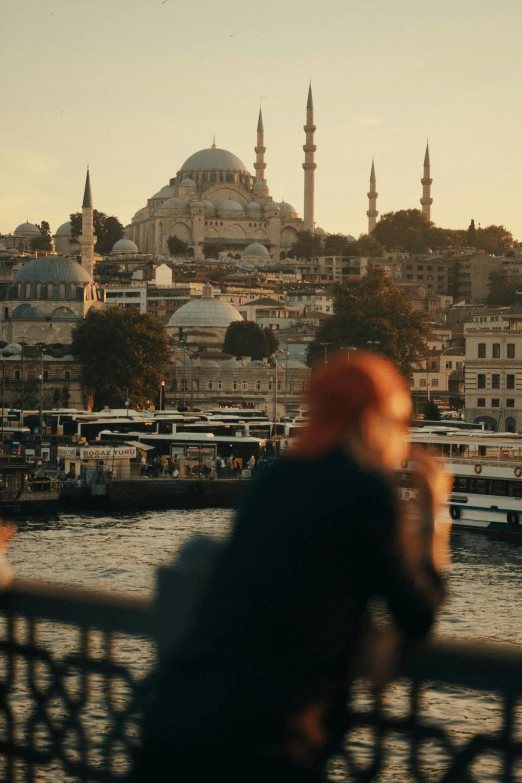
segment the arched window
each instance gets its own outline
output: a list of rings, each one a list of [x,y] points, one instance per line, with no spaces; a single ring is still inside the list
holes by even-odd
[[[17,294],[18,298],[21,298],[22,296],[22,285],[23,284],[19,283],[17,289]]]
[[[268,390],[271,391],[273,387],[273,385],[272,381],[269,381],[268,386]]]
[[[15,380],[20,380],[21,376],[21,374],[20,370],[15,370],[14,376],[15,378]]]
[[[54,297],[54,288],[53,284],[49,283],[47,287],[47,295],[49,299],[53,299]]]
[[[244,381],[242,383],[242,391],[247,390],[247,383],[248,382]]]
[[[29,283],[27,283],[25,287],[25,298],[30,299],[31,297],[31,284]]]
[[[66,289],[64,282],[59,285],[59,298],[61,299],[65,299]]]
[[[72,299],[76,299],[77,295],[77,288],[75,284],[71,284],[70,289],[70,298]]]
[[[256,391],[261,391],[261,384],[258,380],[258,382],[256,382]]]
[[[211,380],[209,381],[208,382],[208,389],[211,390],[213,389],[213,381]]]
[[[234,381],[233,384],[233,390],[236,391],[238,387],[237,381]]]
[[[217,386],[218,390],[222,390],[222,382],[223,381],[219,380]]]
[[[39,282],[36,286],[36,297],[37,299],[41,299],[42,286]]]

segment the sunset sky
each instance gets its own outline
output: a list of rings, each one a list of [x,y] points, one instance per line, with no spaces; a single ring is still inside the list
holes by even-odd
[[[474,218],[477,224],[502,223],[522,240],[522,212],[519,196],[522,173],[522,3],[518,0],[329,0],[318,2],[259,0],[97,0],[3,0],[0,148],[0,233],[8,233],[27,218],[32,222],[49,221],[53,231],[81,206],[86,164],[90,164],[95,207],[128,223],[136,210],[173,177],[190,154],[211,144],[215,132],[217,146],[235,153],[252,173],[259,101],[263,104],[268,185],[275,200],[287,200],[303,214],[303,129],[308,82],[312,78],[316,129],[316,223],[329,232],[366,232],[367,189],[372,156],[376,166],[379,212],[420,206],[422,166],[427,136],[430,144],[433,184],[432,218],[437,225],[462,229]]]

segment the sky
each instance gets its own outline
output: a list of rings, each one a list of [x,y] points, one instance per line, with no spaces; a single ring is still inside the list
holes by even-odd
[[[422,167],[427,137],[430,145],[433,207],[432,220],[441,227],[465,228],[473,217],[477,225],[503,224],[522,240],[522,213],[519,196],[522,179],[522,3],[518,0],[328,0],[313,3],[298,0],[25,0],[2,0],[2,63],[0,87],[0,233],[11,233],[20,222],[48,220],[53,231],[81,206],[86,166],[90,164],[94,206],[128,224],[134,213],[175,174],[189,155],[211,145],[215,133],[217,146],[234,152],[252,173],[259,103],[263,106],[268,186],[273,199],[290,201],[302,216],[305,105],[310,78],[313,88],[316,134],[315,220],[325,231],[358,234],[366,231],[370,161],[375,157],[379,212],[420,207]]]

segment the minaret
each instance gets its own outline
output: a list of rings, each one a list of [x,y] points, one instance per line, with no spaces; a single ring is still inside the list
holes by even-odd
[[[427,142],[424,163],[424,174],[421,183],[423,187],[423,195],[420,201],[422,207],[422,211],[428,221],[431,222],[431,207],[433,200],[431,197],[431,188],[432,180],[430,176],[430,165],[429,146]]]
[[[91,277],[93,276],[93,267],[94,247],[96,239],[94,233],[93,208],[89,168],[87,172],[82,209],[82,233],[80,238],[81,252],[81,264],[88,272]]]
[[[378,193],[376,190],[376,178],[373,158],[370,177],[370,189],[367,194],[369,201],[369,208],[367,212],[368,222],[368,234],[372,233],[376,225],[378,213],[377,208],[376,210]]]
[[[304,229],[314,233],[314,173],[317,165],[314,161],[314,154],[316,150],[314,143],[314,135],[315,131],[312,92],[310,83],[307,103],[306,114],[306,125],[303,127],[306,135],[306,142],[303,148],[305,155],[305,161],[302,165],[304,170]]]
[[[262,113],[261,107],[260,106],[257,130],[257,144],[255,148],[256,156],[256,162],[253,164],[256,172],[256,181],[266,182],[265,174],[266,164],[264,160],[264,155],[266,151],[264,144],[264,131]]]

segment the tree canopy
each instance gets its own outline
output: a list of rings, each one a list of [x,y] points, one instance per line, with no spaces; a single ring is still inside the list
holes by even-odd
[[[512,233],[507,230],[504,226],[491,225],[484,228],[480,228],[476,229],[476,240],[474,246],[491,255],[505,255],[506,251],[510,249],[513,245],[513,238]]]
[[[312,258],[319,256],[324,255],[322,248],[322,237],[309,231],[299,231],[297,234],[297,240],[292,247],[292,252],[295,257],[309,260]]]
[[[380,268],[370,267],[365,278],[334,287],[334,314],[321,325],[313,342],[309,345],[307,358],[310,364],[324,356],[323,343],[328,343],[328,351],[344,348],[373,349],[385,355],[398,365],[407,378],[413,370],[428,354],[427,342],[430,332],[427,314],[414,309],[407,295],[392,282]]]
[[[176,236],[173,235],[168,237],[167,242],[168,249],[171,256],[185,256],[187,252],[188,248],[188,244]]]
[[[101,408],[105,405],[122,406],[128,394],[131,406],[144,408],[158,397],[161,381],[166,379],[168,365],[171,353],[170,347],[171,341],[162,323],[151,314],[140,314],[136,308],[112,307],[104,311],[91,309],[85,318],[75,326],[72,335],[72,353],[80,362],[82,369],[82,381],[85,392],[96,408]]]
[[[47,221],[40,221],[42,222],[36,225],[40,232],[40,236],[34,237],[31,241],[31,249],[34,250],[52,251],[52,241],[50,225]]]
[[[260,327],[257,323],[250,321],[235,321],[230,324],[227,330],[223,346],[223,353],[231,354],[237,357],[250,357],[254,360],[259,360],[271,356],[276,350],[278,345],[278,341],[271,329]]]
[[[110,253],[115,243],[124,236],[124,227],[116,216],[108,216],[104,213],[93,209],[94,233],[97,239],[96,240],[95,250],[99,253],[106,254]],[[82,223],[82,216],[81,212],[70,214],[71,230],[71,239],[75,240],[81,235]]]
[[[508,306],[516,303],[516,295],[520,288],[519,284],[513,283],[508,283],[503,275],[496,272],[490,274],[488,283],[489,291],[487,299],[487,305]]]

